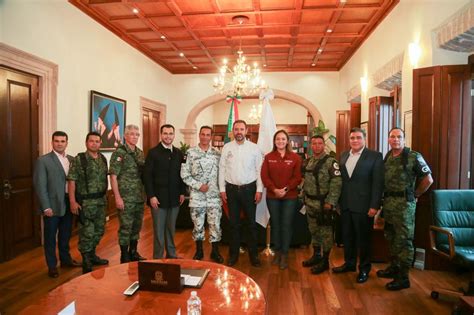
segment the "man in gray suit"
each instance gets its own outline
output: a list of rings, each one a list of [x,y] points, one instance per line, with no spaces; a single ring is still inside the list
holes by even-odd
[[[66,154],[65,152],[68,142],[68,137],[66,133],[61,131],[55,131],[52,136],[52,144],[53,150],[49,153],[38,158],[34,173],[34,185],[36,193],[38,197],[40,206],[39,210],[43,217],[44,229],[44,249],[46,261],[48,268],[48,276],[54,278],[58,277],[56,250],[56,236],[57,234],[59,255],[62,267],[80,267],[82,264],[72,259],[69,250],[69,242],[71,234],[72,224],[72,215],[69,205],[69,200],[67,195],[66,178],[73,157]]]
[[[381,153],[366,148],[366,136],[365,131],[359,128],[352,128],[350,132],[350,144],[351,150],[342,153],[340,162],[342,181],[342,189],[340,199],[342,236],[344,244],[344,257],[345,263],[341,266],[333,268],[333,273],[342,273],[356,270],[357,257],[359,254],[359,274],[357,278],[357,283],[363,283],[367,281],[371,267],[371,236],[375,217],[381,206],[384,183],[384,165]]]

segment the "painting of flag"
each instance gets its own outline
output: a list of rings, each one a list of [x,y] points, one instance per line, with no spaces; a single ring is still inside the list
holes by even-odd
[[[101,151],[111,151],[124,142],[124,134],[126,111],[126,101],[115,97],[92,90],[90,100],[91,109],[90,130],[98,132],[101,136],[102,143],[101,146]]]

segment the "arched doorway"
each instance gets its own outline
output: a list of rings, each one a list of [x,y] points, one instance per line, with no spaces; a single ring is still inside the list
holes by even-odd
[[[196,136],[197,131],[196,120],[197,116],[206,108],[220,101],[224,100],[226,96],[220,94],[216,94],[211,96],[204,99],[194,106],[188,114],[185,124],[185,128],[180,129],[180,132],[183,134],[184,142],[192,146],[196,145]],[[305,108],[309,112],[315,122],[319,121],[322,117],[319,111],[315,105],[311,102],[305,98],[290,92],[285,91],[277,89],[273,89],[275,97],[281,99],[290,101],[299,105]]]

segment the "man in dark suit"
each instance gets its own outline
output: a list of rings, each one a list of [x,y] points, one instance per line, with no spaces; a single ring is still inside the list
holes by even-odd
[[[34,173],[34,187],[40,203],[40,212],[43,216],[44,230],[44,249],[46,261],[48,268],[48,276],[54,278],[58,277],[56,250],[56,236],[57,234],[59,255],[62,267],[78,267],[82,264],[72,259],[69,250],[69,242],[71,234],[72,224],[72,214],[70,210],[66,187],[66,178],[70,164],[73,158],[65,153],[68,142],[68,137],[66,133],[61,131],[55,131],[52,136],[52,142],[53,150],[49,153],[40,157],[37,161]]]
[[[342,153],[341,158],[341,173],[343,182],[340,200],[341,216],[341,225],[344,248],[344,257],[345,263],[341,266],[333,268],[333,273],[341,273],[356,270],[357,256],[359,252],[359,274],[357,278],[357,283],[363,283],[367,281],[371,267],[370,259],[371,257],[371,237],[374,221],[374,217],[380,209],[383,194],[384,178],[384,167],[382,154],[366,148],[366,135],[364,130],[359,128],[352,128],[350,132],[350,150]]]
[[[177,258],[176,250],[174,242],[175,227],[180,205],[184,202],[185,185],[180,176],[181,165],[184,160],[182,152],[177,148],[172,145],[175,135],[175,129],[172,125],[166,124],[160,127],[161,138],[161,142],[155,147],[150,150],[146,158],[144,170],[144,183],[148,202],[151,208],[154,232],[153,258],[158,259],[163,257],[165,246],[166,248],[166,258]]]

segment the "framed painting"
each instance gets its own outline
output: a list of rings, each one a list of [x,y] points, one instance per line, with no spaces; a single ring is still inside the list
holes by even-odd
[[[92,90],[90,100],[91,112],[90,121],[90,130],[98,132],[101,136],[102,143],[101,146],[101,151],[112,151],[122,143],[124,138],[124,134],[126,111],[126,101],[115,97]]]
[[[412,143],[412,110],[404,112],[404,122],[405,140],[405,146],[410,147],[411,149]]]

